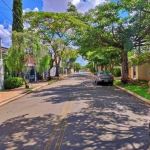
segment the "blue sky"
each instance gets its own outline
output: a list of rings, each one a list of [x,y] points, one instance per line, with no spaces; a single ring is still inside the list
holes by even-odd
[[[33,11],[45,11],[60,12],[64,12],[66,11],[68,2],[70,2],[74,4],[77,7],[78,11],[83,13],[87,11],[92,8],[93,8],[97,5],[102,4],[106,2],[106,0],[22,0],[23,6],[23,10],[24,12]],[[2,39],[2,46],[4,47],[8,47],[8,49],[11,45],[11,33],[12,17],[12,13],[11,9],[12,9],[13,0],[0,0],[0,36]],[[87,61],[83,60],[82,57],[79,57],[76,61],[82,64],[82,65],[86,65],[87,63]]]

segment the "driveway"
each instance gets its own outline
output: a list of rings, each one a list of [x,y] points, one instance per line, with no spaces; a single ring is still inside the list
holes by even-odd
[[[94,78],[91,74],[85,73],[80,74],[74,74],[57,83],[44,87],[36,92],[1,107],[0,108],[0,150],[60,150],[122,150],[150,150],[150,137],[148,133],[148,126],[150,119],[150,108],[147,106],[139,102],[133,97],[114,87],[115,86],[101,85],[98,86],[94,84]]]

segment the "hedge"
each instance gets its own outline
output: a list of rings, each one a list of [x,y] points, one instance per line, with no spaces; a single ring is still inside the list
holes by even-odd
[[[11,89],[19,87],[23,85],[24,83],[23,79],[20,77],[10,77],[4,81],[4,85],[5,89]]]
[[[121,69],[119,68],[114,68],[113,76],[114,75],[116,77],[120,77],[121,75]]]

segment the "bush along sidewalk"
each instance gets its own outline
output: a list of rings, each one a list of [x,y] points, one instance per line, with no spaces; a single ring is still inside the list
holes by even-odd
[[[4,81],[4,87],[5,89],[4,90],[0,90],[0,92],[5,92],[10,90],[16,88],[20,87],[25,84],[23,78],[19,77],[10,77]],[[46,82],[48,82],[48,86],[49,85],[56,82],[61,80],[61,78],[59,79],[60,78],[55,78],[49,81]],[[26,91],[32,91],[33,89],[33,87],[29,87],[31,88],[26,88]]]
[[[146,99],[150,100],[150,94],[148,94],[148,89],[149,87],[147,83],[145,84],[140,85],[140,84],[137,85],[130,83],[124,85],[120,83],[122,82],[120,80],[116,80],[115,79],[114,84],[121,87],[134,93]]]
[[[9,78],[4,81],[4,85],[5,89],[11,89],[19,87],[25,84],[24,83],[24,82],[22,78],[18,77],[11,77]]]

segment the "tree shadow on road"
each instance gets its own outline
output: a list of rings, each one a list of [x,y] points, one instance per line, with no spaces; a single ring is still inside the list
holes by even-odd
[[[62,143],[61,149],[64,150],[128,150],[140,149],[141,150],[146,150],[150,149],[150,138],[148,135],[148,122],[150,118],[149,114],[150,108],[139,102],[129,95],[111,86],[97,86],[89,80],[82,82],[77,85],[66,85],[59,86],[55,88],[45,88],[30,96],[37,97],[43,97],[42,103],[50,103],[55,104],[62,103],[66,101],[73,101],[73,107],[72,112],[68,120],[67,126]],[[46,143],[56,124],[56,121],[59,116],[52,114],[46,114],[42,117],[38,117],[28,118],[26,113],[26,115],[16,117],[8,120],[4,122],[0,125],[0,149],[7,149],[32,150],[43,150]]]

